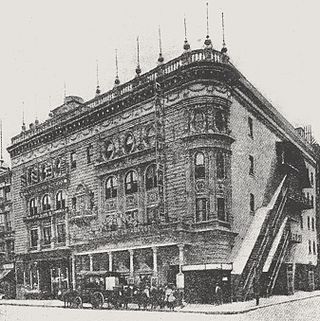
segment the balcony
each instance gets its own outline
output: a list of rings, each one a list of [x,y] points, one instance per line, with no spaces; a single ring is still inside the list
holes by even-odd
[[[297,233],[290,233],[290,242],[295,243],[302,243],[302,235]]]
[[[30,222],[44,219],[49,218],[53,216],[56,216],[65,215],[68,210],[68,206],[64,208],[55,210],[51,210],[43,211],[39,213],[33,215],[29,215],[22,218],[26,222]]]
[[[95,219],[97,216],[97,207],[92,208],[94,209],[84,209],[86,208],[78,209],[72,208],[69,213],[69,221],[71,224],[75,224],[79,226],[87,225],[90,224],[91,220]]]
[[[294,203],[294,206],[300,208],[298,209],[303,210],[312,209],[314,206],[311,200],[306,197],[303,193],[294,191],[293,190],[289,190],[288,196],[288,200]]]

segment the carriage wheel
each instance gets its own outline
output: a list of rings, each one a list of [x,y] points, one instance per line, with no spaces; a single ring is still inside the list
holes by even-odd
[[[80,296],[76,296],[73,301],[73,304],[75,308],[82,308],[83,306],[83,302],[81,297]]]
[[[91,301],[92,307],[95,309],[101,309],[104,303],[104,297],[101,292],[95,292],[92,296]]]

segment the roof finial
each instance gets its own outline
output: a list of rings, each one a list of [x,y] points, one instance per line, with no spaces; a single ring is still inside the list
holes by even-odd
[[[97,82],[96,91],[96,96],[100,95],[101,92],[99,84],[99,71],[98,64],[98,60],[96,60],[96,84]]]
[[[186,51],[190,50],[190,44],[188,43],[187,36],[187,28],[186,23],[186,19],[184,16],[184,33],[185,37],[183,49]]]
[[[206,21],[207,33],[206,38],[204,42],[204,44],[205,44],[207,48],[212,48],[212,42],[209,36],[209,15],[208,2],[206,2]]]
[[[140,49],[139,40],[139,36],[137,36],[137,66],[135,72],[136,70],[136,74],[138,77],[141,73],[140,60]]]
[[[225,41],[225,35],[224,20],[224,14],[222,11],[222,26],[223,38],[223,42],[221,52],[225,54],[227,53],[227,49]]]
[[[64,80],[64,100],[66,97],[66,83]]]
[[[116,71],[116,75],[114,83],[116,87],[117,86],[120,84],[118,69],[118,58],[117,49],[115,49],[115,55]]]
[[[161,36],[161,30],[159,25],[158,31],[159,45],[159,52],[158,63],[161,64],[165,61],[164,60],[162,53],[162,49]]]
[[[25,121],[24,108],[24,101],[22,101],[22,131],[25,131],[26,129]]]
[[[0,168],[2,168],[4,162],[3,157],[3,141],[2,137],[3,139],[2,134],[2,119],[0,119]]]

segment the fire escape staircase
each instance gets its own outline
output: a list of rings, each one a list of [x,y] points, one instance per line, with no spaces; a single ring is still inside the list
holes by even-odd
[[[265,291],[267,295],[272,295],[277,278],[282,264],[285,258],[290,241],[290,234],[291,236],[290,228],[290,224],[288,218],[286,217],[281,226],[270,251],[269,256],[263,268],[263,272],[266,272],[265,283]]]
[[[233,273],[241,275],[237,280],[235,292],[234,294],[238,300],[249,300],[252,293],[254,278],[259,279],[262,273],[263,268],[267,259],[273,243],[278,232],[285,219],[285,213],[284,208],[287,200],[288,192],[288,184],[287,175],[283,177],[281,182],[268,205],[257,210],[254,218],[240,249],[237,257],[234,261],[234,269]]]

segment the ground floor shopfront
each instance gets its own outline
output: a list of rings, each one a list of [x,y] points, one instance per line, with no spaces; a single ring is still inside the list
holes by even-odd
[[[17,298],[23,299],[24,298],[56,298],[58,294],[70,288],[70,254],[69,250],[57,250],[48,252],[29,253],[25,255],[18,255],[16,263],[16,282]]]

